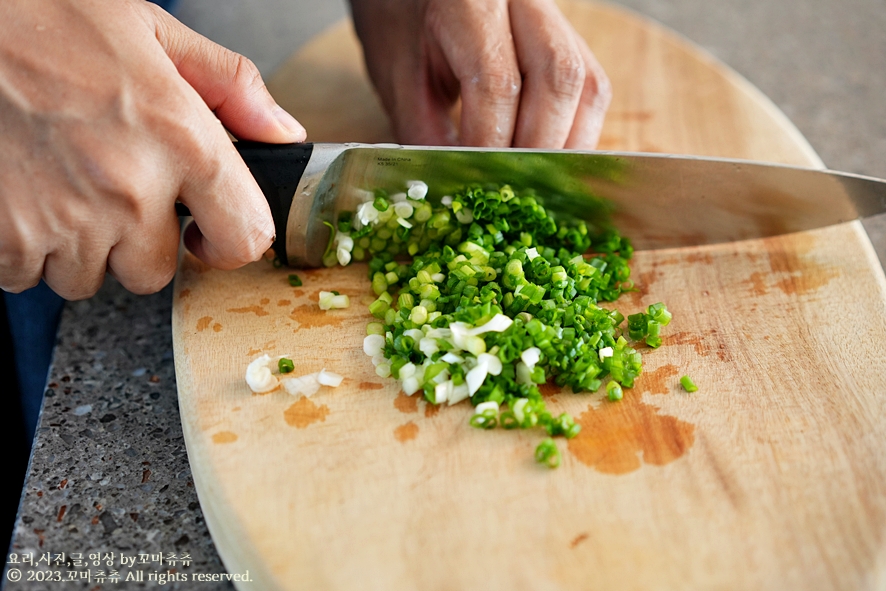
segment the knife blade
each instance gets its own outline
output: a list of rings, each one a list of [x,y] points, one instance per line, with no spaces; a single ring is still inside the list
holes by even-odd
[[[279,145],[240,141],[235,145],[269,201],[278,234],[273,247],[282,262],[297,267],[320,267],[331,229],[324,222],[334,222],[339,211],[352,211],[370,198],[377,187],[393,192],[404,190],[408,180],[423,180],[429,187],[428,199],[436,200],[470,183],[509,183],[516,190],[534,190],[548,210],[577,216],[599,226],[612,224],[640,250],[702,245],[765,237],[813,229],[886,212],[886,181],[855,174],[750,161],[658,154],[563,150],[496,149],[403,146],[392,144],[297,144]]]

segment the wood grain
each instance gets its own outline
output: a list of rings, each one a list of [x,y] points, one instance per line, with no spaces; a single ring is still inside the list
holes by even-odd
[[[675,313],[664,346],[645,355],[645,373],[619,404],[547,388],[550,408],[571,412],[584,427],[580,437],[560,445],[564,464],[555,472],[536,466],[531,455],[540,433],[483,432],[467,427],[468,404],[438,409],[398,392],[392,381],[379,379],[361,349],[370,290],[364,266],[302,273],[304,287],[291,288],[283,271],[262,261],[235,272],[213,271],[186,253],[178,273],[172,322],[180,405],[191,466],[209,528],[229,572],[251,572],[254,589],[876,589],[886,583],[886,280],[860,223],[849,223],[812,232],[710,247],[637,253],[632,270],[641,290],[617,303],[626,314],[661,300]],[[729,69],[657,25],[609,6],[575,1],[561,5],[605,65],[616,91],[601,147],[706,154],[820,165],[807,143],[766,98]],[[330,30],[292,58],[271,83],[272,92],[320,140],[390,141],[388,127],[363,76],[356,43],[347,24]],[[294,355],[299,373],[328,368],[348,376],[342,386],[299,400],[281,391],[252,396],[242,379],[246,364],[260,353]],[[324,313],[315,308],[320,289],[335,289],[352,297],[351,309]],[[678,387],[680,375],[691,374],[701,390],[689,396]]]

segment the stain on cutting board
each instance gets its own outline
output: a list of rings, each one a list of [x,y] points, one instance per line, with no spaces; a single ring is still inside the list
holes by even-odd
[[[232,443],[238,440],[237,434],[230,431],[222,431],[215,434],[211,437],[214,444],[227,444]]]
[[[394,402],[394,407],[401,412],[406,414],[418,412],[418,396],[414,395],[412,396],[408,396],[401,391],[395,399]]]
[[[213,319],[211,316],[205,316],[198,319],[195,327],[198,332],[202,332],[204,330],[209,327]]]
[[[283,414],[285,422],[290,426],[301,429],[317,422],[324,422],[330,411],[326,405],[317,405],[307,397],[303,397],[286,409]]]
[[[658,407],[641,402],[639,392],[629,392],[622,401],[604,403],[596,410],[591,406],[575,420],[583,427],[579,434],[567,442],[568,450],[582,463],[602,473],[617,475],[626,474],[637,470],[644,464],[662,466],[681,458],[695,443],[695,426],[672,416],[658,414]]]
[[[241,307],[235,308],[230,308],[226,310],[227,312],[241,314],[249,313],[253,313],[260,317],[269,315],[269,312],[265,310],[265,309],[258,305],[254,305],[252,306]]]
[[[785,295],[791,296],[796,295],[801,296],[811,294],[825,286],[832,280],[842,275],[842,271],[837,267],[822,265],[809,255],[814,248],[817,240],[813,235],[799,234],[790,237],[778,236],[767,239],[765,254],[768,259],[769,267],[768,272],[758,271],[752,272],[744,282],[749,286],[751,294],[755,296],[765,296],[773,289],[781,290]]]
[[[324,327],[330,326],[335,327],[341,325],[347,317],[347,312],[343,310],[335,310],[325,311],[320,309],[317,301],[295,307],[289,316],[291,320],[298,322],[300,329],[306,329]]]
[[[414,422],[410,421],[395,428],[393,432],[394,436],[401,444],[414,439],[418,436],[419,428]]]
[[[680,383],[674,379],[679,373],[678,368],[672,364],[667,364],[652,371],[644,371],[636,381],[632,392],[637,393],[662,394],[667,394],[675,391],[675,385]]]

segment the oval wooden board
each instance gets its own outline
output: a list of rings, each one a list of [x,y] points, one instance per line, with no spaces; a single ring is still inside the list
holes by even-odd
[[[531,455],[540,433],[481,432],[468,427],[469,404],[438,409],[398,393],[393,381],[378,379],[361,349],[370,291],[363,266],[303,273],[304,287],[289,288],[284,271],[262,261],[235,272],[212,271],[186,253],[177,277],[173,324],[180,406],[191,466],[211,534],[230,573],[250,572],[255,589],[780,589],[882,588],[886,581],[886,280],[860,224],[851,223],[796,235],[710,247],[637,253],[632,269],[641,291],[616,303],[625,314],[664,300],[675,315],[664,346],[645,354],[645,374],[619,404],[592,395],[547,391],[550,408],[571,413],[585,426],[578,439],[560,443],[564,464],[554,472],[535,465]],[[690,44],[649,21],[607,5],[574,1],[561,4],[610,74],[616,91],[601,148],[707,154],[820,166],[814,152],[787,119],[749,83]],[[347,23],[318,38],[291,59],[270,83],[277,99],[306,125],[314,141],[391,141],[386,122],[363,75],[357,44]],[[252,396],[242,379],[247,363],[261,352],[294,355],[299,373],[328,368],[348,376],[341,387],[298,400],[281,391]],[[315,306],[320,289],[336,289],[351,296],[352,308],[323,314]],[[691,374],[701,389],[689,396],[677,384],[681,374]]]

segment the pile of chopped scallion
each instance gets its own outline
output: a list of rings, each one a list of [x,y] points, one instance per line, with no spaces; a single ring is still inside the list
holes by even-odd
[[[434,207],[426,198],[429,188],[422,181],[411,181],[404,192],[391,195],[380,189],[354,212],[340,213],[337,230],[323,261],[329,266],[367,260],[373,290],[378,297],[368,308],[377,320],[368,324],[363,351],[372,358],[378,376],[396,378],[407,396],[420,392],[430,404],[453,404],[469,398],[476,410],[469,424],[484,429],[544,428],[549,436],[573,438],[581,428],[567,412],[555,417],[546,410],[538,385],[549,381],[577,392],[598,390],[608,376],[607,397],[613,401],[623,398],[622,387],[630,388],[641,371],[641,356],[629,343],[643,340],[651,348],[661,345],[660,330],[672,317],[663,304],[650,305],[647,312],[624,317],[620,312],[598,306],[598,301],[611,302],[632,288],[628,262],[634,252],[629,241],[610,229],[593,238],[584,221],[554,219],[532,194],[518,195],[507,185],[489,186],[470,185]],[[548,437],[537,447],[535,459],[552,467],[559,465],[559,451]]]

